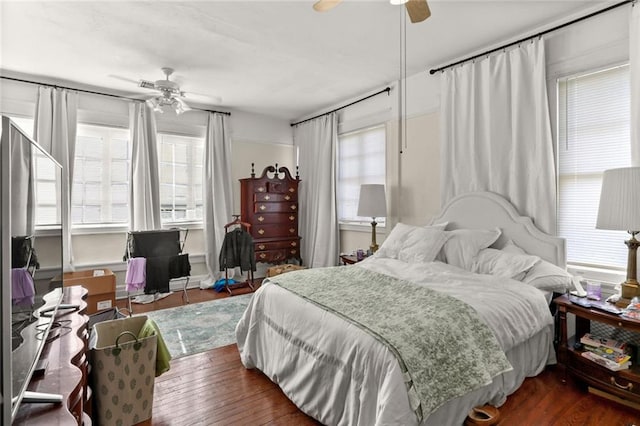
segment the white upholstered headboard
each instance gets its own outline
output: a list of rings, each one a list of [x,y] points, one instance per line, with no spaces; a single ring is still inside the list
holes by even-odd
[[[492,247],[501,248],[507,240],[511,240],[528,253],[539,257],[563,268],[566,268],[566,247],[564,238],[551,236],[538,229],[529,217],[520,216],[512,204],[500,195],[490,192],[473,192],[460,195],[449,201],[432,223],[448,222],[447,230],[466,228],[467,229],[491,229],[496,227],[500,228],[502,232],[501,236]]]

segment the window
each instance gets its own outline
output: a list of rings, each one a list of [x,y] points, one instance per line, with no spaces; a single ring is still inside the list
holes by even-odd
[[[386,171],[385,164],[385,153],[386,133],[384,124],[340,135],[338,142],[338,173],[337,192],[338,218],[341,223],[353,223],[370,222],[371,218],[357,217],[357,211],[361,184],[385,184]],[[383,226],[385,222],[384,218],[376,218],[377,222]]]
[[[204,139],[191,137],[165,134],[158,134],[160,163],[159,164],[161,215],[163,223],[180,223],[198,221],[202,221],[203,215],[203,189],[202,185],[203,173]]]
[[[130,160],[129,131],[126,129],[78,123],[77,130],[72,195],[72,225],[108,224],[127,224],[129,220],[129,180]]]
[[[626,268],[628,251],[624,243],[629,237],[625,231],[595,230],[603,170],[630,166],[630,68],[626,65],[567,78],[558,82],[559,98],[558,152],[559,166],[558,234],[567,239],[567,261],[575,265],[595,266],[622,269]]]

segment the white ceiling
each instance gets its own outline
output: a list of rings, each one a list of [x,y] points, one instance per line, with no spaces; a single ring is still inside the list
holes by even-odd
[[[130,95],[152,94],[149,90],[137,87],[138,79],[155,80],[163,78],[160,68],[167,65],[176,69],[174,76],[188,94],[186,100],[192,104],[219,110],[242,110],[293,120],[355,97],[371,93],[398,79],[401,74],[401,19],[405,16],[404,7],[390,5],[387,0],[346,0],[330,12],[318,13],[312,9],[313,0],[281,1],[182,1],[170,2],[124,1],[0,1],[1,42],[0,67],[3,75]],[[429,78],[428,70],[492,46],[516,39],[592,10],[604,2],[595,0],[521,0],[487,1],[429,0],[432,16],[422,23],[412,24],[406,19],[406,76],[422,72]]]

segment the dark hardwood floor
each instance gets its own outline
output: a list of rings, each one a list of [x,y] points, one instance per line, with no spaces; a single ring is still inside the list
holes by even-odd
[[[241,363],[236,345],[231,345],[171,361],[171,370],[156,379],[152,420],[146,424],[157,426],[180,425],[317,425],[318,423],[300,411],[268,378],[258,371],[245,369]],[[540,426],[558,426],[562,425],[581,426],[640,426],[640,411],[622,405],[592,394],[572,380],[563,385],[555,368],[550,367],[537,377],[527,379],[519,390],[509,397],[505,405],[500,408],[501,418],[499,426],[523,425]],[[139,313],[182,305],[181,293],[177,292],[168,297],[146,305],[133,304],[134,312]],[[188,290],[190,302],[195,303],[229,296],[214,290]],[[118,300],[117,307],[126,307],[126,300]],[[236,295],[248,290],[237,290]]]

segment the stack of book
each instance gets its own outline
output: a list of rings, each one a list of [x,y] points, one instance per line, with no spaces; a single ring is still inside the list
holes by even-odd
[[[611,370],[616,371],[627,369],[631,367],[631,360],[630,347],[624,342],[613,339],[604,338],[596,336],[590,333],[586,333],[579,341],[584,345],[585,350],[581,355]]]

